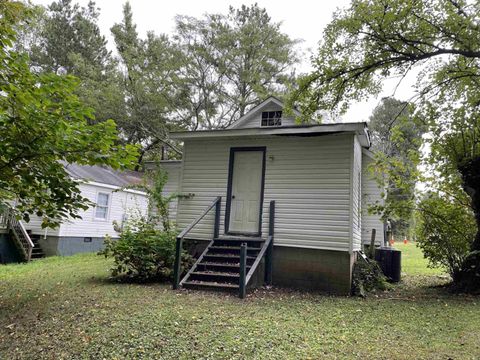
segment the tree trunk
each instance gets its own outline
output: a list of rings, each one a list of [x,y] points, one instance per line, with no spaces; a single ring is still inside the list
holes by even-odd
[[[145,150],[141,150],[138,157],[137,162],[134,169],[135,171],[139,171],[142,165],[143,159],[144,156],[146,151]]]
[[[471,246],[471,251],[480,251],[480,157],[477,157],[458,168],[462,176],[463,184],[463,188],[471,198],[471,202],[477,226],[477,233],[475,238]]]
[[[476,157],[459,167],[463,182],[463,187],[471,199],[471,203],[477,226],[477,233],[471,245],[471,251],[464,262],[461,273],[458,277],[457,286],[459,290],[474,293],[480,293],[480,157]]]

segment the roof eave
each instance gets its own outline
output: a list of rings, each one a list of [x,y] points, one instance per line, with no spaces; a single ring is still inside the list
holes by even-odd
[[[297,135],[320,134],[337,133],[341,132],[346,133],[354,133],[358,135],[361,146],[368,148],[370,145],[370,139],[366,123],[362,122],[357,123],[345,123],[320,125],[298,126],[271,128],[256,128],[236,129],[214,130],[205,130],[186,132],[175,132],[170,134],[171,139],[180,139],[178,140],[191,139],[203,139],[229,137],[267,136],[288,135]]]

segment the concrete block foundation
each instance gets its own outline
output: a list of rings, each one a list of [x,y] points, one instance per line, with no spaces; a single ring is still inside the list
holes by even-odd
[[[273,283],[275,286],[326,292],[334,294],[345,295],[350,294],[351,289],[353,265],[355,260],[355,255],[346,252],[312,249],[274,246],[273,263]]]
[[[340,295],[349,295],[351,290],[352,276],[353,266],[357,255],[346,252],[301,248],[274,246],[273,261],[273,273],[272,278],[274,286],[296,289],[325,292]],[[200,240],[186,240],[184,247],[194,258],[198,258],[209,242]],[[263,286],[264,272],[264,261],[263,259],[250,283],[249,288]]]
[[[53,256],[57,255],[62,256],[68,256],[80,253],[94,253],[103,249],[105,239],[102,237],[63,237],[47,236],[46,238],[42,237],[39,238],[39,245],[47,256]]]

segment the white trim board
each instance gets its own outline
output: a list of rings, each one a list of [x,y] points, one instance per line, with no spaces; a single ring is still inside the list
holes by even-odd
[[[294,135],[310,135],[336,133],[354,133],[358,136],[362,147],[370,148],[370,138],[367,127],[365,122],[359,122],[355,123],[342,123],[332,124],[310,125],[270,128],[258,128],[211,130],[206,130],[179,132],[174,132],[170,134],[170,139],[195,139],[201,138],[206,139],[210,138],[241,137],[256,136],[254,137],[269,136]]]
[[[101,187],[114,190],[119,190],[125,192],[134,194],[139,195],[147,196],[148,195],[144,192],[138,190],[130,189],[126,189],[118,186],[107,184],[91,181],[77,179],[80,184],[84,184],[89,185]]]

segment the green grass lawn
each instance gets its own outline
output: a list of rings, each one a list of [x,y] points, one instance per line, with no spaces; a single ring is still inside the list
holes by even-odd
[[[365,299],[311,294],[275,289],[258,291],[243,301],[233,296],[196,292],[172,291],[168,285],[143,285],[111,283],[107,281],[110,263],[101,257],[93,255],[81,255],[65,258],[50,258],[27,264],[0,266],[0,359],[121,359],[125,358],[184,359],[335,359],[353,358],[368,359],[480,359],[480,301],[478,297],[450,295],[440,285],[448,281],[440,273],[427,269],[419,251],[410,244],[398,246],[404,251],[404,281],[392,291],[373,295]]]
[[[406,245],[402,242],[396,242],[394,247],[402,251],[402,273],[409,275],[440,275],[445,273],[444,269],[434,268],[428,267],[428,260],[424,258],[423,253],[420,248],[413,243],[409,242]]]

